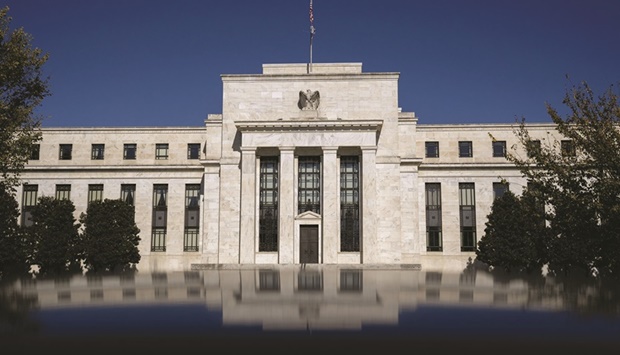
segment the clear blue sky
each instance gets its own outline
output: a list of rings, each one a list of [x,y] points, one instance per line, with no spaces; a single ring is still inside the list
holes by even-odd
[[[512,123],[521,116],[530,122],[550,122],[545,107],[546,102],[563,111],[562,98],[569,85],[585,81],[598,92],[620,83],[620,0],[313,0],[316,32],[313,49],[313,62],[362,62],[364,72],[400,72],[399,105],[406,111],[414,111],[422,123]],[[221,113],[222,98],[220,74],[258,74],[263,63],[306,63],[309,59],[309,0],[0,0],[0,6],[9,5],[13,28],[22,27],[34,37],[33,44],[51,55],[45,66],[52,94],[39,109],[46,127],[135,126],[201,126],[208,113]]]

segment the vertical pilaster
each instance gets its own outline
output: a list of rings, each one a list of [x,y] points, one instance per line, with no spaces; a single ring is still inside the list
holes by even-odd
[[[372,252],[377,250],[377,230],[376,209],[377,205],[376,172],[376,147],[362,147],[362,185],[363,189],[361,194],[362,200],[362,226],[361,255],[362,263],[376,263],[378,255]]]
[[[278,203],[279,207],[279,264],[290,264],[294,263],[294,256],[296,251],[294,249],[294,239],[295,235],[294,224],[294,218],[297,214],[295,208],[295,192],[294,147],[280,147],[280,170],[279,199]]]
[[[339,185],[338,174],[339,168],[337,156],[337,147],[323,147],[323,163],[322,196],[321,200],[322,208],[322,226],[323,230],[322,237],[322,249],[323,263],[337,263],[337,256],[339,249],[339,222],[340,212],[339,203],[340,199],[339,194]]]
[[[203,195],[201,227],[201,233],[203,241],[202,246],[203,262],[215,264],[219,263],[219,232],[220,198],[220,170],[219,163],[210,162],[210,164],[205,164],[204,178],[203,181],[204,190]]]
[[[256,147],[241,147],[242,156],[241,161],[241,204],[240,209],[241,211],[239,243],[239,262],[242,264],[253,264],[255,261],[256,239]]]

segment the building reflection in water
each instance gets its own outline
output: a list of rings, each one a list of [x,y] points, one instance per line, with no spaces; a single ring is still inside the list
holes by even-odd
[[[618,314],[618,293],[614,290],[601,290],[599,283],[583,284],[572,288],[563,283],[543,278],[533,281],[516,278],[500,279],[487,272],[468,271],[461,273],[447,273],[409,269],[373,269],[320,266],[303,268],[291,266],[279,267],[264,266],[256,268],[205,270],[181,272],[138,273],[122,275],[81,275],[52,279],[30,279],[17,281],[3,285],[1,302],[14,302],[15,294],[27,301],[30,310],[38,311],[82,308],[175,305],[194,305],[221,313],[221,327],[251,326],[263,331],[280,330],[360,330],[367,326],[389,326],[398,327],[404,313],[415,312],[422,307],[458,307],[462,309],[561,311],[605,313],[615,330],[619,329]],[[7,309],[12,305],[3,304],[2,308]]]

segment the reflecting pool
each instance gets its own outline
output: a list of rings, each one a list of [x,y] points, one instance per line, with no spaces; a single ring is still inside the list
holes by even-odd
[[[468,270],[458,273],[395,268],[391,269],[310,265],[304,266],[268,266],[174,272],[134,273],[118,275],[77,275],[44,279],[22,279],[4,283],[0,291],[0,342],[4,349],[15,348],[21,353],[46,351],[52,349],[81,349],[91,355],[93,351],[136,350],[169,352],[198,347],[209,349],[287,350],[293,351],[335,349],[349,350],[410,348],[480,352],[546,350],[620,351],[620,296],[618,287],[591,280],[571,281],[540,277],[531,279],[495,275],[485,271]]]

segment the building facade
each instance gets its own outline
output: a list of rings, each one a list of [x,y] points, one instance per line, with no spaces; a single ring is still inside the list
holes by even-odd
[[[76,216],[85,211],[90,200],[121,198],[134,204],[141,240],[139,270],[184,270],[248,264],[279,264],[394,265],[411,267],[462,269],[475,255],[476,244],[482,235],[494,197],[508,189],[518,194],[527,182],[504,155],[517,141],[513,124],[419,124],[414,112],[402,112],[398,102],[398,73],[363,73],[361,63],[314,63],[310,74],[307,64],[264,64],[262,74],[222,75],[223,101],[222,114],[209,114],[202,127],[69,128],[43,128],[43,139],[22,175],[23,183],[19,190],[23,224],[29,224],[29,209],[41,195],[72,199],[76,207]],[[529,125],[530,134],[548,144],[561,140],[552,124]],[[519,146],[516,154],[526,154]]]

